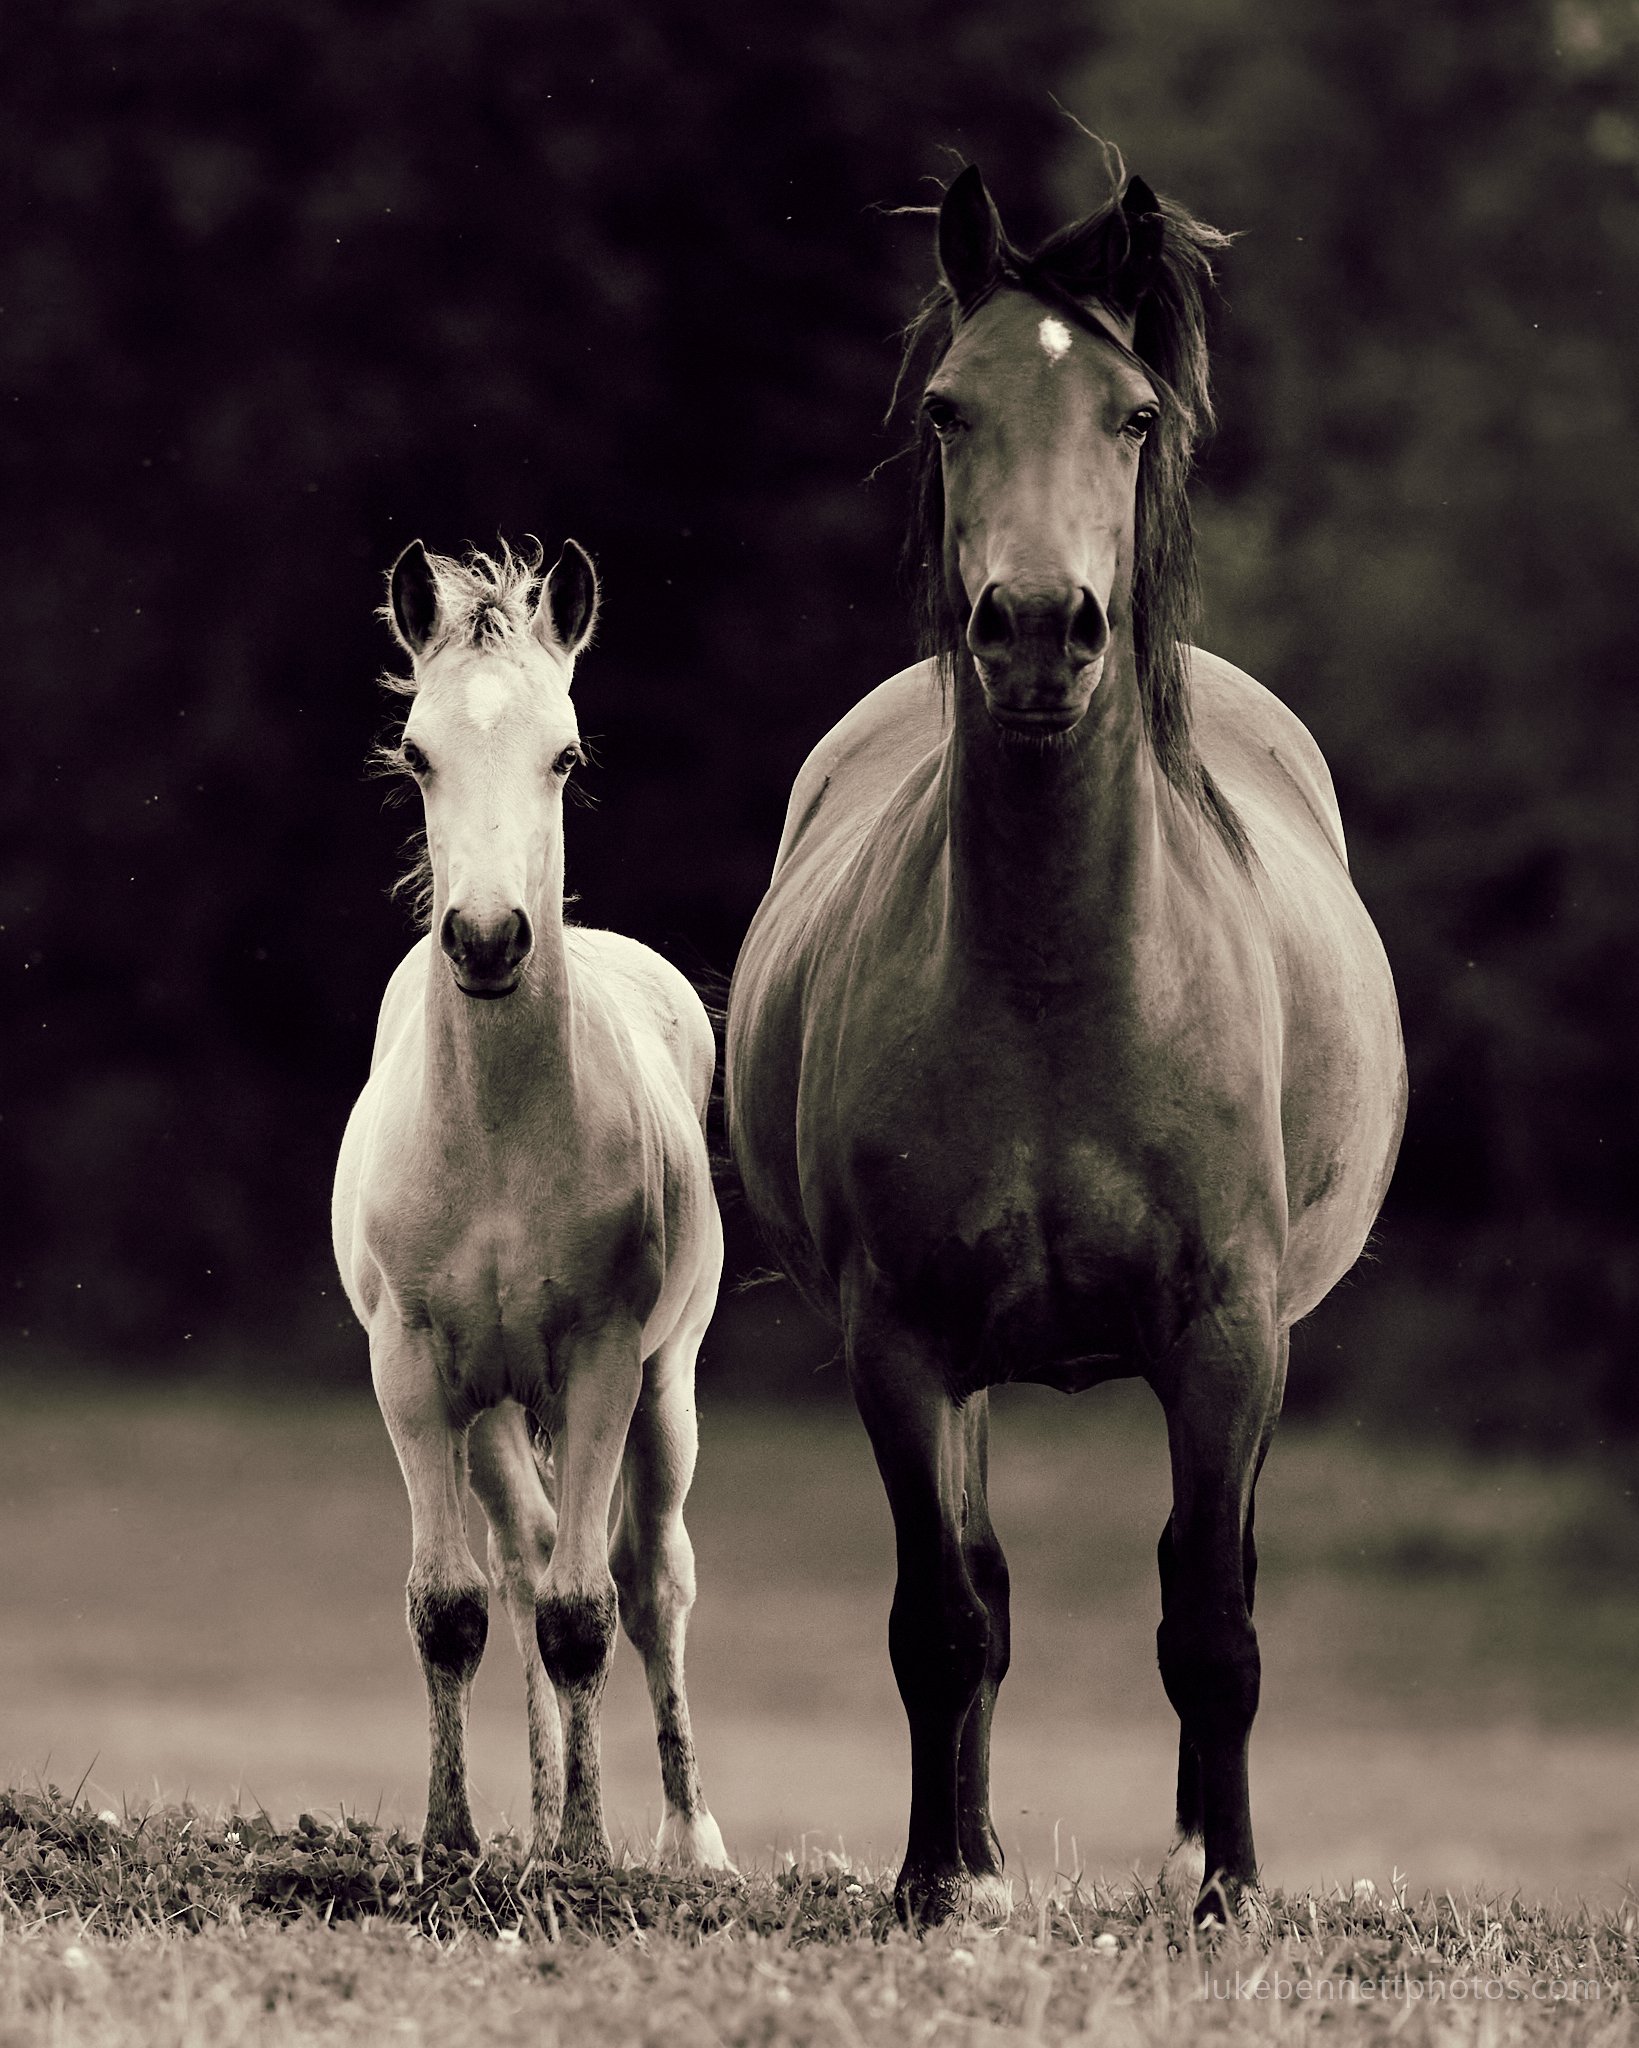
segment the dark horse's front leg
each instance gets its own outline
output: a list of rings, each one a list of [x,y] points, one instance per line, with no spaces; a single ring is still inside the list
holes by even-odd
[[[1181,1344],[1157,1388],[1166,1409],[1173,1476],[1174,1505],[1159,1545],[1163,1616],[1157,1639],[1162,1677],[1180,1721],[1177,1833],[1163,1872],[1163,1886],[1181,1908],[1193,1900],[1196,1918],[1227,1917],[1258,1878],[1250,1812],[1247,1748],[1260,1693],[1260,1658],[1252,1616],[1256,1561],[1252,1532],[1254,1488],[1277,1418],[1284,1384],[1287,1340],[1253,1318],[1223,1317]]]
[[[906,1857],[894,1890],[897,1910],[912,1925],[932,1925],[967,1907],[1006,1912],[1007,1890],[988,1805],[989,1717],[1007,1658],[1006,1569],[984,1502],[985,1450],[983,1409],[958,1407],[926,1339],[873,1317],[853,1317],[848,1328],[849,1377],[884,1481],[895,1524],[898,1572],[889,1630],[890,1655],[911,1731],[912,1789]]]

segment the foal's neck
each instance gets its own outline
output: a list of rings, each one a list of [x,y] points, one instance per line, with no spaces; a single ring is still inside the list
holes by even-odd
[[[507,996],[488,1000],[463,995],[435,943],[429,960],[425,1010],[428,1100],[437,1114],[490,1135],[518,1128],[530,1107],[565,1097],[575,1086],[575,1016],[560,885],[530,909],[535,943],[515,989]],[[432,931],[440,930],[444,905],[435,898]]]
[[[950,850],[950,917],[956,942],[972,956],[999,963],[1023,980],[1045,984],[1084,978],[1088,968],[1130,947],[1162,885],[1161,779],[1144,728],[1129,643],[1113,644],[1086,716],[1070,734],[1042,741],[1002,733],[987,713],[979,680],[964,661],[955,681],[952,733],[946,768]]]

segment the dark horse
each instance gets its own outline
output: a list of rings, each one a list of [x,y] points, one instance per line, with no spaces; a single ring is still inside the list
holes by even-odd
[[[1256,1876],[1246,1764],[1260,1675],[1253,1621],[1253,1490],[1281,1403],[1291,1325],[1317,1305],[1361,1252],[1393,1166],[1405,1104],[1403,1053],[1391,977],[1379,939],[1351,883],[1330,776],[1306,728],[1254,680],[1185,643],[1194,577],[1184,485],[1193,439],[1209,418],[1202,299],[1220,236],[1140,182],[1027,257],[1008,241],[976,167],[952,183],[938,215],[941,285],[919,325],[938,350],[925,391],[921,527],[928,659],[869,694],[819,745],[796,782],[772,882],[740,955],[729,1008],[728,1087],[732,1139],[751,1204],[788,1271],[841,1319],[850,1380],[892,1504],[899,1566],[888,1641],[912,1736],[912,1793],[899,1911],[921,1923],[1008,1899],[988,1798],[989,1725],[1008,1657],[1008,1574],[986,1505],[988,1387],[1018,1380],[1074,1391],[1116,1376],[1142,1376],[1165,1406],[1174,1502],[1160,1541],[1159,1667],[1181,1725],[1177,1827],[1164,1879],[1201,1914],[1229,1911]]]

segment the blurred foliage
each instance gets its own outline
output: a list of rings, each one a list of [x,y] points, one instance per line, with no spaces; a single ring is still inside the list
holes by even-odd
[[[370,683],[389,651],[372,611],[399,546],[575,532],[605,572],[607,622],[578,684],[598,806],[570,816],[570,870],[586,919],[635,931],[697,974],[726,973],[766,876],[790,780],[808,744],[911,649],[892,566],[905,499],[885,410],[899,327],[931,273],[927,230],[884,209],[927,200],[958,155],[980,160],[1019,232],[1041,232],[1103,194],[1099,154],[1052,109],[1053,91],[1159,186],[1245,239],[1228,260],[1218,362],[1223,427],[1202,482],[1209,644],[1258,674],[1308,718],[1335,768],[1362,887],[1384,930],[1403,993],[1415,1097],[1382,1257],[1317,1317],[1294,1388],[1467,1429],[1592,1434],[1635,1425],[1636,1232],[1634,675],[1639,284],[1639,30],[1619,0],[1441,0],[1412,14],[1377,0],[1118,0],[1104,7],[822,0],[776,29],[698,0],[614,10],[577,1],[317,5],[314,0],[21,0],[8,41],[0,172],[10,230],[0,262],[0,579],[10,620],[0,908],[12,1342],[176,1358],[184,1342],[358,1363],[327,1271],[327,1173],[404,926],[381,901],[410,815],[383,813],[359,766],[388,713]]]

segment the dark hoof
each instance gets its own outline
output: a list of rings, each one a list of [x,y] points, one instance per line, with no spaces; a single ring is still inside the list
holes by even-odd
[[[559,1842],[556,1853],[556,1861],[561,1864],[602,1869],[613,1861],[612,1845],[606,1831],[579,1830],[564,1833]]]
[[[1193,1912],[1194,1923],[1200,1928],[1241,1926],[1247,1917],[1247,1910],[1257,1895],[1257,1880],[1244,1880],[1219,1873],[1203,1884]]]
[[[912,1871],[908,1869],[901,1872],[894,1891],[894,1906],[901,1923],[913,1933],[941,1925],[966,1911],[972,1882],[964,1868],[951,1871]]]
[[[422,1840],[422,1855],[477,1855],[477,1831],[470,1821],[428,1821]]]

